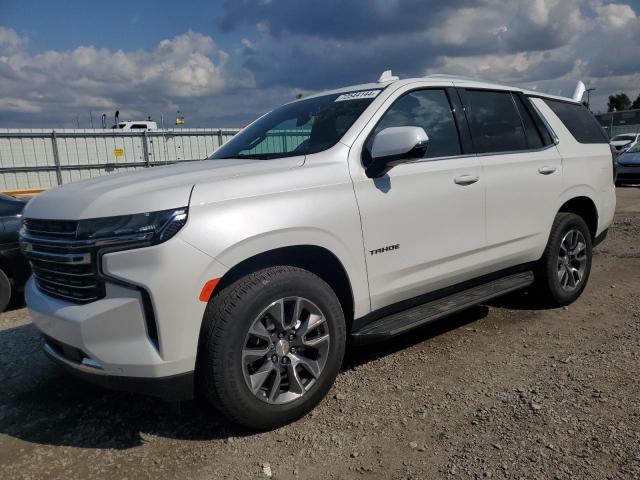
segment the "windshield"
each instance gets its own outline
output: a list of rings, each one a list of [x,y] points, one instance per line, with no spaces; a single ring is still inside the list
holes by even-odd
[[[637,143],[637,144],[630,148],[626,153],[640,153],[640,143]]]
[[[635,135],[617,135],[611,140],[614,141],[634,141],[635,139]]]
[[[335,145],[381,90],[368,90],[364,91],[319,96],[287,104],[274,110],[258,120],[221,147],[209,158],[213,159],[234,158],[269,159],[317,153]]]

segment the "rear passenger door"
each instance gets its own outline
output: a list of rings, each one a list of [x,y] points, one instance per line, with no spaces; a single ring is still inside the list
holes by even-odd
[[[474,147],[482,165],[486,199],[486,216],[487,260],[495,270],[539,259],[542,253],[554,216],[562,186],[562,166],[561,159],[550,134],[527,99],[520,94],[507,91],[472,89],[459,89],[470,124]]]

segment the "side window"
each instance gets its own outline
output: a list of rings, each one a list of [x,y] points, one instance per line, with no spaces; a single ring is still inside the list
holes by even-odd
[[[514,95],[513,98],[515,102],[523,124],[527,142],[529,149],[538,149],[543,147],[544,145],[543,141],[539,133],[529,112],[524,105],[520,97]]]
[[[457,128],[451,106],[445,90],[439,89],[428,89],[414,91],[406,94],[395,101],[385,113],[375,128],[369,139],[368,144],[369,149],[376,133],[388,127],[409,126],[418,126],[423,128],[429,137],[428,147],[424,158],[431,158],[460,155],[462,151]]]
[[[607,137],[599,123],[591,113],[584,105],[548,99],[543,100],[560,119],[565,126],[579,143],[587,144],[608,143]]]
[[[466,96],[469,107],[468,111],[474,144],[478,153],[491,153],[526,150],[527,142],[522,121],[510,92],[505,92],[474,90],[466,90]]]

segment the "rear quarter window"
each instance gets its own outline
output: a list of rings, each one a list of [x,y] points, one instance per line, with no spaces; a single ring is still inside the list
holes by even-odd
[[[565,126],[579,143],[590,144],[608,143],[607,136],[598,122],[592,114],[584,105],[548,99],[542,99],[560,119]]]

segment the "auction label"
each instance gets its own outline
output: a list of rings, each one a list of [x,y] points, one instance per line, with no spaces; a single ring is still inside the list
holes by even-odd
[[[362,99],[375,98],[379,94],[381,90],[369,90],[365,91],[360,91],[343,94],[336,98],[335,102],[354,100]]]

